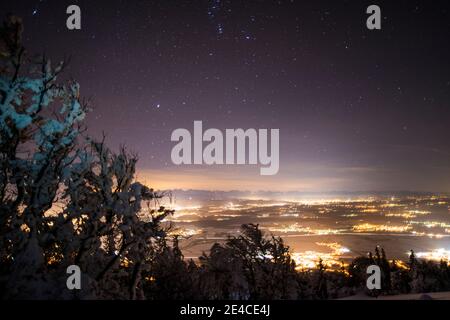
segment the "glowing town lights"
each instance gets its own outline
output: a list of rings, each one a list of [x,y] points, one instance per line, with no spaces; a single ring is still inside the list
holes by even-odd
[[[439,248],[441,249],[436,249],[431,251],[425,252],[419,252],[415,253],[416,257],[428,260],[439,261],[445,261],[450,262],[450,250],[447,250],[443,248]]]
[[[344,247],[338,243],[334,242],[316,242],[316,244],[320,246],[324,246],[329,248],[333,250],[333,254],[336,255],[341,255],[345,253],[349,253],[350,251],[348,248]]]
[[[450,224],[448,223],[437,221],[412,221],[409,223],[413,224],[417,224],[425,226],[427,228],[434,228],[438,227],[445,228],[450,228]]]
[[[326,254],[313,251],[304,251],[306,252],[298,253],[293,253],[291,258],[295,261],[297,270],[306,269],[312,269],[316,268],[319,260],[322,259],[324,264],[327,266],[330,266],[330,261],[331,260],[327,259],[324,260]]]
[[[342,231],[338,229],[314,229],[310,227],[304,227],[298,224],[299,223],[295,223],[290,225],[284,226],[278,226],[270,227],[268,228],[270,232],[289,233],[299,233],[310,234],[321,235],[338,234]]]
[[[380,206],[383,208],[388,208],[403,207],[404,205],[396,203],[387,203]]]
[[[191,211],[191,210],[193,211],[198,210],[202,208],[201,206],[184,206],[176,205],[178,206],[174,206],[173,209],[178,212],[181,211]]]
[[[411,214],[422,215],[428,215],[432,213],[431,211],[417,210],[408,210],[410,211],[406,211]]]
[[[370,208],[366,209],[363,209],[362,212],[365,213],[378,213],[379,211],[378,209],[374,208]]]
[[[176,215],[172,215],[168,217],[164,220],[181,222],[196,221],[196,219],[191,219],[194,217],[199,217],[199,213],[202,208],[201,206],[176,206],[172,209],[174,209],[176,213]],[[185,216],[189,216],[191,218],[186,219]]]
[[[337,243],[315,243],[320,246],[324,246],[330,248],[333,252],[321,252],[308,250],[303,252],[297,252],[292,254],[292,259],[295,261],[297,270],[308,269],[312,269],[316,268],[320,260],[322,260],[322,262],[327,268],[338,269],[346,265],[342,260],[343,254],[351,252],[349,249],[344,247]]]
[[[399,217],[403,218],[408,219],[416,218],[417,216],[417,215],[409,213],[388,213],[384,215],[387,217]]]
[[[379,197],[368,199],[331,199],[305,200],[280,198],[269,198],[262,199],[255,197],[254,199],[242,198],[212,198],[173,204],[176,213],[167,217],[163,222],[173,222],[177,228],[171,234],[194,240],[189,243],[192,257],[198,258],[204,248],[204,241],[225,241],[228,235],[239,234],[238,228],[241,223],[250,221],[260,224],[261,229],[268,235],[281,236],[292,248],[301,241],[302,249],[292,254],[298,270],[316,269],[320,258],[328,270],[341,271],[342,261],[347,262],[370,249],[366,236],[380,236],[392,241],[392,251],[390,245],[385,248],[398,268],[408,268],[394,252],[401,253],[412,248],[416,251],[425,251],[429,249],[417,249],[432,243],[438,247],[444,246],[442,239],[450,239],[450,216],[447,207],[438,207],[438,202],[444,201],[442,196],[437,198],[414,196],[391,199]],[[448,251],[441,249],[437,251],[423,252],[417,255],[424,259],[439,260],[448,256]],[[352,251],[337,242],[350,241]],[[417,247],[407,241],[412,238]],[[365,237],[364,241],[358,241],[359,237]],[[397,237],[404,240],[396,242]],[[448,206],[450,201],[445,200]],[[352,240],[348,240],[349,235]]]
[[[441,238],[448,237],[448,235],[436,234],[432,233],[428,233],[422,232],[412,231],[412,234],[415,236],[422,236],[431,238],[435,238],[439,239]]]
[[[282,214],[279,216],[284,217],[299,217],[299,214],[291,213],[284,213],[286,214]]]
[[[265,203],[258,203],[250,204],[249,207],[255,207],[259,208],[266,207],[280,207],[288,205],[288,203],[284,202],[277,202],[271,203],[273,202],[269,202]]]
[[[391,260],[390,262],[395,264],[396,267],[401,269],[408,270],[409,268],[409,267],[404,261],[398,260]]]
[[[353,213],[351,214],[343,214],[342,217],[346,217],[349,218],[353,217],[357,217],[360,215]]]
[[[201,234],[203,231],[200,229],[184,228],[186,229],[177,229],[173,230],[168,234],[171,236],[190,237]]]
[[[294,232],[305,233],[309,233],[311,232],[311,228],[309,227],[303,227],[297,223],[295,223],[293,224],[285,226],[283,226],[277,227],[279,226],[270,227],[269,230],[271,232],[292,233]]]
[[[352,229],[356,232],[393,232],[397,233],[406,232],[412,229],[412,227],[408,225],[409,226],[405,226],[385,225],[379,224],[363,223],[365,224],[354,225]]]

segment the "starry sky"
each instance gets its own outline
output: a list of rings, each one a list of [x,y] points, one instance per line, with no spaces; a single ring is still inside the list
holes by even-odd
[[[55,61],[70,56],[71,62],[65,73],[80,82],[82,95],[92,99],[93,111],[88,115],[87,124],[91,135],[98,137],[105,131],[108,144],[114,149],[122,145],[139,154],[138,178],[158,188],[184,188],[228,190],[365,191],[423,191],[450,192],[450,2],[446,0],[422,1],[408,0],[387,1],[341,0],[291,1],[233,0],[165,1],[135,0],[81,1],[69,0],[5,0],[0,3],[0,14],[13,13],[22,17],[25,24],[25,44],[29,52],[45,53]],[[280,170],[277,176],[259,176],[259,166],[173,166],[169,153],[175,143],[170,141],[171,132],[178,127],[192,130],[194,120],[202,120],[204,128],[280,128]],[[82,30],[70,31],[66,28],[66,7],[71,4],[78,4],[82,11]],[[366,28],[366,8],[372,4],[380,5],[382,12],[382,30],[371,31]]]

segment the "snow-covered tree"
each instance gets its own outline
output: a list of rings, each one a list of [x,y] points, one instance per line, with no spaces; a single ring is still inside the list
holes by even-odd
[[[63,62],[54,67],[46,57],[30,59],[21,43],[22,23],[18,17],[9,17],[0,30],[0,236],[0,288],[3,298],[71,298],[74,294],[80,298],[143,298],[141,274],[149,267],[151,253],[155,242],[166,235],[160,222],[173,211],[155,206],[153,202],[163,196],[134,180],[136,156],[130,155],[123,148],[117,155],[110,151],[103,142],[96,142],[84,136],[82,123],[88,107],[80,100],[79,85],[75,82],[63,83],[57,80],[67,63]],[[73,264],[78,265],[82,272],[82,290],[71,292],[66,287],[66,268]]]
[[[62,85],[56,81],[66,64],[64,61],[53,68],[49,60],[43,57],[35,61],[28,58],[24,48],[21,44],[22,24],[18,17],[9,17],[2,27],[0,33],[0,57],[1,61],[0,94],[0,225],[1,234],[0,241],[2,267],[2,276],[7,276],[2,282],[8,295],[20,294],[20,286],[16,285],[26,278],[27,285],[36,296],[45,295],[44,291],[49,289],[39,284],[48,276],[43,271],[46,267],[43,245],[48,239],[46,215],[56,202],[61,185],[67,178],[72,164],[77,155],[75,148],[77,138],[80,133],[80,123],[85,115],[86,106],[79,101],[79,85],[73,81]]]
[[[297,295],[295,264],[290,256],[289,247],[285,245],[282,239],[278,237],[264,235],[258,225],[252,224],[246,224],[241,226],[241,232],[239,236],[229,238],[224,245],[216,244],[211,250],[210,256],[204,255],[201,259],[203,270],[209,277],[213,276],[221,286],[212,291],[218,298],[233,299],[295,299]]]

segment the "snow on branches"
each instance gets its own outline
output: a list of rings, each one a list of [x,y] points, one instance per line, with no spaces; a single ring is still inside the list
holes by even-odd
[[[154,244],[166,235],[162,222],[173,211],[150,204],[163,196],[134,180],[137,157],[129,154],[123,149],[117,154],[110,151],[103,142],[96,142],[84,136],[83,121],[89,106],[80,100],[80,86],[74,81],[63,83],[57,79],[67,64],[65,60],[54,67],[46,57],[30,60],[21,44],[22,22],[18,17],[9,17],[0,29],[0,295],[4,298],[72,298],[74,294],[79,298],[143,298],[141,274],[149,269],[149,258]],[[77,264],[83,272],[83,290],[73,293],[66,288],[66,267]]]

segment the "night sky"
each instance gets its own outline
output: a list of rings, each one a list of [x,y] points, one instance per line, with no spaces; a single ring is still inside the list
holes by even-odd
[[[66,74],[80,83],[82,95],[93,100],[93,110],[87,117],[89,133],[98,137],[104,130],[109,145],[115,149],[122,144],[139,154],[138,178],[158,188],[325,191],[393,191],[398,190],[450,192],[450,1],[235,1],[231,0],[197,1],[121,1],[1,0],[0,14],[13,13],[22,17],[25,24],[25,45],[30,53],[47,53],[55,62],[69,55],[72,60]],[[277,176],[259,176],[259,166],[173,166],[169,153],[176,143],[170,141],[172,130],[179,128],[192,129],[194,120],[202,120],[204,128],[280,128],[280,170]],[[82,31],[69,31],[66,27],[66,6],[78,4],[82,11]],[[382,12],[382,30],[371,31],[366,28],[366,8],[372,4],[380,5]]]

